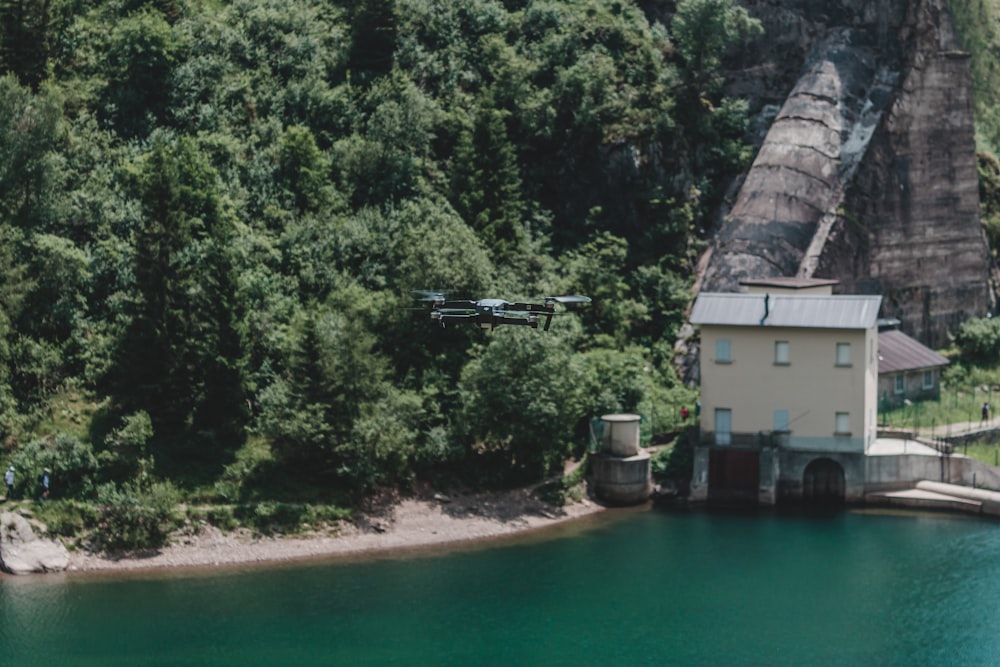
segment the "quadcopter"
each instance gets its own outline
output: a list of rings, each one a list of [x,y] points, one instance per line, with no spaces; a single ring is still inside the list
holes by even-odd
[[[540,318],[544,320],[543,331],[548,331],[553,317],[557,313],[556,304],[588,303],[592,300],[588,297],[579,295],[556,296],[542,297],[542,303],[512,302],[496,298],[489,298],[477,300],[448,300],[442,292],[426,291],[414,291],[420,300],[431,302],[430,318],[444,328],[448,320],[466,320],[474,322],[482,329],[493,330],[502,325],[518,325],[538,328]]]

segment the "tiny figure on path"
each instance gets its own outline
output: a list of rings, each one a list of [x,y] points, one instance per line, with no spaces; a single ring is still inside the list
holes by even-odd
[[[50,489],[50,469],[45,468],[39,480],[41,488],[41,500],[44,500],[48,498]]]
[[[13,499],[15,480],[15,466],[10,466],[4,475],[4,479],[7,489],[6,499]]]
[[[686,423],[688,419],[689,415],[689,411],[686,405],[681,407],[681,413],[682,421]]]
[[[981,409],[981,422],[988,422],[990,419],[990,406],[988,402],[984,402]]]

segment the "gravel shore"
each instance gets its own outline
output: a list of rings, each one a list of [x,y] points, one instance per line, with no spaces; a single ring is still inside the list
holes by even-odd
[[[200,526],[177,536],[165,547],[157,551],[118,557],[81,551],[71,552],[68,571],[74,572],[119,571],[227,566],[391,552],[493,538],[546,527],[601,511],[603,507],[588,499],[558,507],[542,502],[525,490],[502,493],[483,493],[458,496],[402,499],[357,515],[329,532],[290,536],[260,536],[244,530],[226,534],[211,526]]]

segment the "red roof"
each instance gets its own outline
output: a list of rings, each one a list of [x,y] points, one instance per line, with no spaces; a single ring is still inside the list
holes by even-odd
[[[878,333],[879,360],[878,369],[879,374],[916,370],[944,366],[950,364],[947,359],[899,330],[889,330]]]

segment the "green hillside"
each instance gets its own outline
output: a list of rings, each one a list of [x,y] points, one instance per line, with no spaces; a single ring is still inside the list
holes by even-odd
[[[589,418],[610,411],[639,411],[658,433],[672,429],[681,405],[693,399],[671,370],[672,344],[689,297],[693,259],[727,178],[747,165],[746,108],[721,95],[720,56],[760,31],[731,0],[685,0],[669,28],[651,22],[634,2],[618,0],[240,0],[204,3],[167,0],[1,0],[0,25],[0,421],[7,459],[31,482],[44,465],[54,469],[54,497],[110,502],[167,491],[211,503],[267,500],[348,502],[378,488],[422,480],[500,486],[540,479],[586,448]],[[595,301],[542,332],[513,326],[486,333],[471,326],[437,327],[411,309],[413,289],[444,289],[465,298],[587,294]]]

